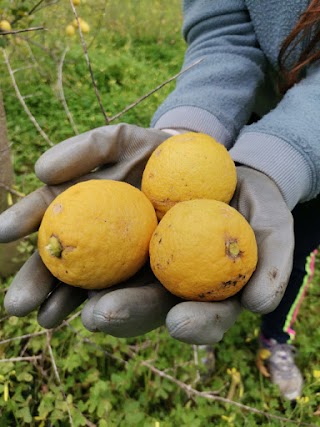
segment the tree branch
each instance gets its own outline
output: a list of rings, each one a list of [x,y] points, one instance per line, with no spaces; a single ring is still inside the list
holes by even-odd
[[[15,362],[22,362],[26,361],[28,362],[32,362],[36,360],[42,359],[43,356],[41,355],[36,355],[32,356],[16,357],[1,359],[0,358],[0,363]]]
[[[208,400],[217,401],[235,406],[241,409],[254,413],[261,415],[269,419],[275,419],[286,422],[290,422],[294,424],[298,424],[301,426],[303,425],[309,427],[316,427],[315,425],[294,420],[284,417],[272,414],[240,403],[217,395],[213,392],[201,392],[189,385],[158,369],[146,361],[141,361],[141,365],[149,369],[155,374],[172,382],[182,389],[189,396],[191,395],[208,399]]]
[[[5,35],[3,36],[9,35],[13,35],[26,32],[29,32],[42,30],[46,31],[46,28],[45,28],[41,26],[39,27],[34,27],[23,29],[18,30],[2,31],[1,30],[0,35]]]
[[[63,66],[66,54],[68,50],[68,48],[66,48],[63,53],[61,57],[61,59],[58,66],[58,79],[57,84],[59,92],[60,98],[69,121],[76,135],[79,133],[70,111],[67,104],[64,93],[63,86]]]
[[[20,92],[19,88],[16,82],[13,71],[10,64],[8,56],[5,49],[2,48],[3,55],[4,57],[5,63],[8,69],[16,94],[21,104],[29,118],[36,128],[41,135],[50,146],[51,146],[55,145],[53,143],[42,129],[40,125],[38,123],[26,104],[23,97]]]
[[[184,73],[200,63],[205,59],[203,58],[201,59],[196,61],[179,72],[153,89],[149,92],[139,98],[131,104],[126,107],[120,112],[113,116],[113,117],[109,118],[109,123],[117,119],[131,109],[135,107],[140,103],[153,94],[157,91],[161,89],[166,85],[176,79]]]
[[[1,181],[0,183],[0,187],[4,189],[8,192],[13,195],[21,198],[25,197],[25,194],[22,193],[9,187],[3,183]]]
[[[70,423],[70,426],[73,427],[74,425],[67,397],[63,388],[58,370],[52,349],[50,341],[51,341],[51,332],[46,330],[47,334],[47,345],[51,361],[55,376],[62,394],[65,402],[66,404],[68,414]]]
[[[108,118],[102,103],[100,95],[94,76],[91,64],[89,57],[87,48],[83,35],[80,24],[79,16],[78,15],[75,7],[73,4],[72,0],[70,0],[70,4],[78,24],[78,29],[84,54],[87,64],[94,89],[96,97],[98,101],[100,108],[101,111],[104,117],[105,121],[108,126],[109,122],[109,118]]]

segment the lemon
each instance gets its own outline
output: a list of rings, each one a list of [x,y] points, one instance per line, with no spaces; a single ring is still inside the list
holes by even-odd
[[[0,30],[5,31],[3,32],[11,31],[12,29],[10,22],[6,20],[1,20],[0,23]]]
[[[148,250],[150,238],[157,225],[157,218],[152,204],[140,190],[124,182],[109,180],[91,180],[73,185],[55,198],[46,210],[39,229],[38,238],[38,245],[39,253],[44,263],[51,273],[64,283],[88,289],[102,289],[121,282],[131,277],[144,265],[148,258]]]
[[[172,136],[157,147],[149,159],[143,173],[141,189],[154,205],[159,220],[176,203],[187,200],[207,198],[222,201],[228,204],[234,193],[237,181],[235,165],[226,148],[221,144],[208,135],[201,133],[188,132],[188,133]]]
[[[235,209],[223,202],[207,199],[196,199],[178,203],[168,211],[162,219],[154,232],[150,242],[150,261],[152,270],[157,278],[168,291],[177,296],[187,300],[202,301],[216,301],[223,300],[237,293],[248,281],[256,268],[257,260],[257,246],[255,236],[251,227],[244,217]]]
[[[73,25],[68,25],[65,30],[66,34],[69,36],[73,36],[75,33],[75,29]]]
[[[90,32],[90,28],[89,24],[85,21],[81,20],[83,21],[80,21],[80,28],[83,33],[88,33]]]

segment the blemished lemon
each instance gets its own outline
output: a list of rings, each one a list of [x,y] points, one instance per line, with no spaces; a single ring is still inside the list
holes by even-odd
[[[205,199],[197,199],[189,201],[180,202],[170,209],[162,219],[154,232],[150,242],[150,260],[152,271],[165,288],[173,294],[186,300],[203,301],[216,301],[223,300],[237,293],[248,281],[256,268],[257,260],[257,246],[255,236],[251,227],[244,217],[236,210],[224,202]]]
[[[201,133],[190,132],[170,137],[157,147],[149,159],[143,173],[141,189],[153,204],[159,219],[175,204],[182,201],[196,199],[212,199],[229,203],[234,193],[237,181],[235,164],[224,146],[208,135]]]
[[[157,219],[153,206],[142,192],[128,183],[110,180],[91,180],[73,185],[55,198],[45,212],[38,234],[38,247],[41,258],[48,269],[58,279],[67,284],[88,289],[99,289],[108,287],[121,282],[131,277],[144,265],[148,258],[148,249],[151,236],[157,225]]]

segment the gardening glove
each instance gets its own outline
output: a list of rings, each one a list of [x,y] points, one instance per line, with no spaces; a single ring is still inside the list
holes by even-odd
[[[168,312],[166,319],[166,325],[170,334],[174,338],[187,343],[198,344],[210,344],[220,341],[227,330],[233,325],[243,308],[247,309],[253,312],[263,314],[274,310],[282,298],[291,272],[294,241],[292,216],[276,184],[264,174],[246,167],[237,167],[237,175],[238,181],[236,191],[231,203],[250,223],[255,233],[258,247],[259,260],[256,270],[251,279],[238,295],[222,302],[195,302],[178,300]],[[133,336],[137,331],[131,325],[132,319],[131,314],[137,315],[148,324],[148,316],[144,316],[144,312],[148,307],[143,307],[143,302],[139,299],[145,289],[132,290],[131,294],[127,296],[125,288],[122,292],[108,290],[106,293],[97,293],[83,309],[82,318],[84,325],[91,331],[99,330],[117,336]],[[162,300],[158,300],[158,304],[163,304]]]
[[[125,181],[136,186],[140,186],[142,173],[148,158],[157,146],[171,135],[164,132],[152,129],[144,129],[133,125],[122,124],[118,125],[102,127],[71,138],[58,144],[43,154],[37,162],[35,168],[37,176],[48,185],[37,190],[29,195],[0,215],[0,242],[4,243],[16,240],[37,230],[47,207],[60,192],[77,182],[90,179],[109,179]],[[87,291],[60,283],[54,278],[44,265],[37,250],[23,266],[14,279],[6,295],[4,303],[9,315],[24,316],[41,306],[39,313],[39,323],[45,327],[50,328],[56,326],[62,322],[66,316],[87,299],[88,295]],[[143,313],[150,319],[150,327],[154,328],[164,323],[168,309],[173,303],[174,298],[158,284],[154,284],[154,278],[151,279],[152,285],[145,290],[142,296],[140,288],[136,290],[145,306],[149,308]],[[163,301],[157,308],[149,302],[152,298],[156,301]],[[133,285],[140,285],[139,275],[134,280]],[[146,324],[140,326],[141,333],[145,332]],[[141,283],[146,283],[144,278]]]
[[[131,288],[129,293],[126,284],[105,291],[97,292],[84,307],[82,315],[84,325],[92,331],[99,330],[117,336],[132,336],[144,333],[163,323],[165,318],[169,331],[173,337],[189,343],[204,344],[216,342],[222,339],[224,332],[230,328],[241,311],[240,299],[236,297],[222,302],[208,303],[179,301],[168,294],[151,275],[142,288],[138,285]],[[271,311],[279,302],[285,289],[286,265],[291,262],[291,240],[292,225],[291,216],[278,189],[272,181],[264,175],[246,168],[238,168],[238,188],[233,201],[252,224],[257,236],[258,244],[261,254],[257,271],[252,279],[254,286],[242,302],[245,307],[261,313]],[[26,267],[27,276],[22,268],[7,295],[5,304],[11,314],[24,315],[36,308],[53,289],[52,278],[43,265],[39,264],[37,253],[29,260],[30,266]],[[39,310],[39,323],[46,327],[51,327],[60,323],[79,301],[73,303],[71,294],[83,299],[87,298],[86,291],[81,298],[78,289],[58,285]],[[56,184],[66,178],[62,177],[66,163],[71,171],[82,165],[78,150],[67,155],[55,147],[40,158],[36,169],[40,177],[47,182]],[[34,273],[33,262],[39,267],[39,278],[43,278],[38,301],[31,301],[33,288],[37,288],[37,281],[32,279]],[[11,231],[26,216],[22,208],[19,214],[15,214],[15,219],[11,220]],[[33,227],[25,227],[23,235],[37,228],[47,204],[42,202],[42,211]],[[9,225],[12,215],[7,215],[7,226],[3,226],[2,216],[0,220],[0,238],[5,234],[3,230]],[[275,251],[283,245],[284,237],[288,240],[284,251],[279,251],[279,258],[273,256]],[[272,293],[266,288],[271,278],[267,273],[273,271],[273,280]],[[28,277],[30,290],[26,290],[24,277]],[[102,178],[113,178],[114,175],[102,174]],[[90,144],[84,154],[91,155]],[[109,168],[118,169],[122,167],[120,163]],[[109,169],[105,167],[98,170],[97,174]],[[49,153],[55,149],[53,160]],[[72,172],[66,179],[73,179]],[[97,167],[98,162],[90,166]],[[271,301],[265,301],[270,295]],[[26,298],[28,303],[25,310]],[[35,294],[39,295],[39,288]],[[24,291],[23,298],[20,291]]]

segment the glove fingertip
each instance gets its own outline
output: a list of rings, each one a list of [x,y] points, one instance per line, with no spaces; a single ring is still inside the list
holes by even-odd
[[[5,297],[4,302],[4,307],[7,313],[11,316],[22,317],[27,315],[33,310],[27,305],[22,305],[20,299],[15,296],[9,294],[9,292],[8,292]]]
[[[62,180],[59,180],[59,173],[57,176],[56,170],[57,172],[57,168],[52,168],[50,164],[48,152],[45,152],[36,162],[34,168],[36,176],[44,183],[50,185],[60,184]]]
[[[81,320],[83,325],[87,330],[91,332],[95,332],[99,331],[99,329],[96,324],[95,322],[94,313],[95,303],[93,300],[89,300],[85,306],[83,308],[81,314]]]

